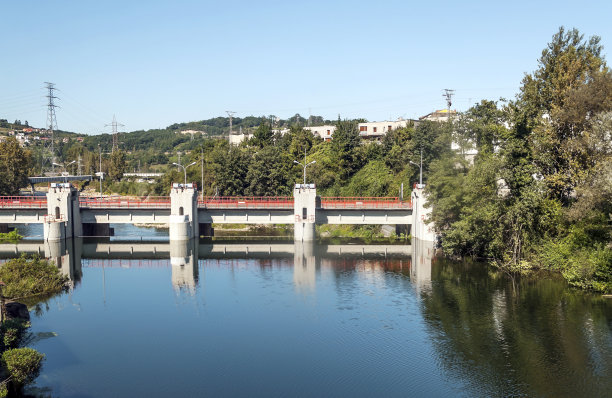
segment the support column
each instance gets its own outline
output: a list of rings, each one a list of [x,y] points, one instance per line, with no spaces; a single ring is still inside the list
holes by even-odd
[[[55,240],[69,238],[82,235],[82,226],[80,214],[79,199],[79,194],[77,190],[72,187],[70,183],[53,183],[50,187],[47,196],[48,214],[45,220],[44,227],[44,232],[45,240]]]
[[[170,195],[171,201],[171,210],[169,226],[169,233],[170,241],[181,240],[186,240],[199,237],[199,227],[197,215],[197,191],[192,184],[173,184]]]
[[[315,237],[316,211],[316,189],[314,184],[296,184],[294,190],[294,241],[313,241]]]
[[[413,218],[411,230],[412,237],[424,241],[429,241],[434,242],[436,238],[433,224],[425,221],[430,217],[431,209],[425,207],[426,197],[424,193],[424,189],[425,185],[416,184],[412,192],[411,196],[413,211]]]

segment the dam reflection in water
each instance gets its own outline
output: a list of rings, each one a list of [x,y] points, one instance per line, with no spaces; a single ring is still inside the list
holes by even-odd
[[[431,242],[414,241],[412,245],[356,245],[352,244],[324,245],[308,242],[276,242],[270,243],[246,242],[197,243],[193,240],[165,242],[132,242],[126,241],[116,242],[77,239],[54,242],[43,242],[27,241],[14,244],[0,244],[0,257],[7,259],[22,253],[35,254],[53,261],[69,279],[72,287],[79,283],[83,274],[82,267],[115,268],[128,268],[171,267],[172,284],[177,290],[195,291],[199,282],[199,260],[263,259],[271,261],[278,260],[293,260],[293,279],[296,291],[304,293],[313,292],[316,287],[317,274],[321,271],[322,266],[337,267],[339,259],[344,266],[355,267],[355,260],[376,260],[369,263],[365,261],[360,263],[364,267],[370,266],[379,271],[383,271],[389,268],[409,274],[418,290],[429,289],[431,282],[431,266],[434,250]]]

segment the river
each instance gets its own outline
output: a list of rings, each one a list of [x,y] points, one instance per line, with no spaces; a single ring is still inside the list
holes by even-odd
[[[53,247],[34,240],[0,245],[4,258],[24,250],[49,255],[73,281],[72,289],[31,309],[33,347],[47,355],[44,366],[30,394],[68,397],[151,396],[372,396],[423,397],[471,396],[606,397],[612,390],[612,300],[570,289],[560,278],[524,278],[514,281],[478,263],[453,262],[431,256],[433,249],[424,242],[413,242],[412,246],[384,245],[305,245],[284,241],[220,241],[180,245],[163,242],[164,230],[131,229],[143,242],[127,237],[103,241],[81,241]]]

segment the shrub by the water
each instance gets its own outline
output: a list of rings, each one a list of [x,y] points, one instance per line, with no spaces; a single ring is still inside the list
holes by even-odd
[[[24,237],[18,233],[16,229],[15,229],[10,232],[6,233],[0,233],[0,242],[16,242],[22,239]]]
[[[4,321],[0,327],[0,332],[2,336],[2,349],[17,348],[22,341],[26,331],[29,326],[28,322],[20,319],[11,319]]]
[[[3,295],[8,298],[26,297],[35,295],[56,293],[62,291],[66,285],[67,278],[61,274],[56,266],[52,263],[46,260],[36,257],[29,258],[25,256],[8,261],[0,267],[0,279],[5,285],[2,290]]]
[[[2,362],[12,379],[12,381],[18,385],[24,385],[33,381],[37,376],[41,368],[44,355],[31,348],[16,348],[5,351],[2,355]]]

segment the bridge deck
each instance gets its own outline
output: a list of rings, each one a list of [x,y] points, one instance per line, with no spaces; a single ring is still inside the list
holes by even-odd
[[[293,197],[252,197],[206,197],[198,199],[198,207],[203,209],[294,209]],[[154,196],[140,197],[115,196],[111,197],[79,197],[79,204],[81,208],[96,209],[169,209],[171,205],[170,197],[164,196],[152,197]],[[353,209],[357,210],[376,209],[387,209],[408,210],[413,207],[410,201],[402,201],[396,197],[321,197],[319,209]],[[43,196],[0,196],[0,208],[10,209],[47,208],[47,198]]]

